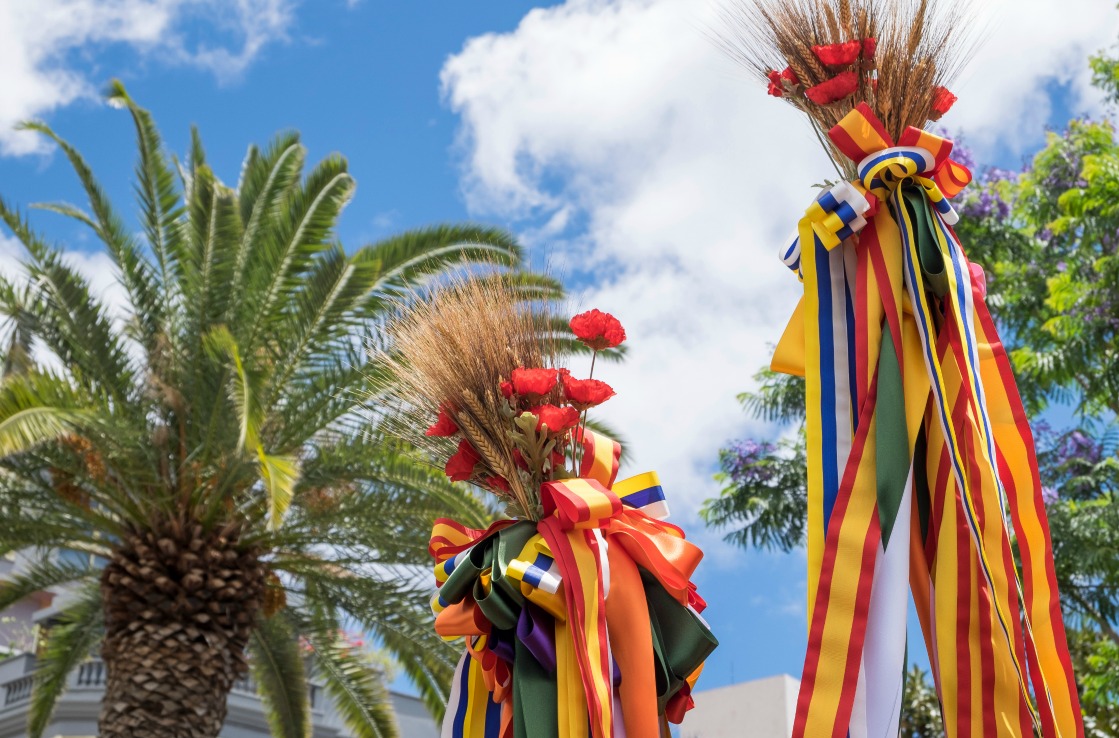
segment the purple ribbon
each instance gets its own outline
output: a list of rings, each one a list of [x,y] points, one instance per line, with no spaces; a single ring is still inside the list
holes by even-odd
[[[556,671],[556,653],[554,637],[554,624],[551,617],[533,604],[526,602],[519,617],[516,629],[516,637],[521,642],[548,673],[554,675]]]

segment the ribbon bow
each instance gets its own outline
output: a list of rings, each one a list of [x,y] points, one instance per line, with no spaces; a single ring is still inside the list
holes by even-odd
[[[896,145],[872,110],[862,102],[829,133],[829,137],[839,150],[857,164],[858,179],[853,182],[841,182],[824,191],[807,209],[798,229],[781,249],[780,258],[793,272],[801,273],[801,239],[810,233],[829,252],[852,235],[861,231],[877,211],[880,201],[885,201],[906,182],[921,186],[932,205],[947,225],[954,225],[960,219],[949,201],[971,182],[972,176],[968,169],[949,157],[954,143],[921,129],[908,127]]]
[[[548,482],[540,488],[545,517],[540,521],[500,521],[482,532],[445,520],[437,521],[429,549],[438,561],[434,572],[440,590],[433,601],[437,633],[448,639],[467,636],[467,651],[459,665],[443,734],[467,738],[576,737],[590,734],[596,737],[660,735],[664,717],[678,723],[691,705],[690,692],[704,660],[717,644],[698,612],[705,606],[689,579],[703,554],[676,527],[661,520],[668,512],[657,475],[650,472],[615,483],[621,447],[609,438],[589,432],[579,438],[584,450],[582,477]]]

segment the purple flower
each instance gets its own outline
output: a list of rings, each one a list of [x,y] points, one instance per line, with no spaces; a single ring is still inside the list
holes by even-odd
[[[1047,486],[1043,486],[1041,492],[1043,502],[1047,505],[1055,504],[1060,498],[1058,491],[1051,487]]]
[[[775,446],[767,442],[760,443],[748,439],[734,443],[722,453],[722,464],[724,472],[739,486],[768,483],[774,477],[775,469],[765,461],[775,452]]]

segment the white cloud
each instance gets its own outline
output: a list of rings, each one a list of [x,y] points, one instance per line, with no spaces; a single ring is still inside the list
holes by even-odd
[[[776,259],[776,248],[812,195],[812,184],[834,174],[806,125],[791,108],[769,98],[749,74],[725,60],[704,31],[718,25],[715,4],[686,0],[569,0],[560,6],[531,10],[513,32],[475,37],[443,66],[442,81],[447,104],[460,115],[464,194],[473,210],[513,218],[533,238],[559,255],[562,273],[591,272],[591,285],[577,303],[611,310],[621,317],[631,335],[631,353],[625,364],[601,372],[620,392],[603,414],[627,435],[640,467],[657,467],[684,522],[694,522],[698,504],[718,491],[711,478],[717,450],[726,440],[753,430],[733,399],[764,363],[797,299],[799,284]],[[1087,53],[1114,40],[1119,17],[1109,3],[997,0],[985,11],[999,21],[959,89],[961,104],[945,124],[965,127],[972,141],[988,147],[999,141],[1021,147],[1039,141],[1049,102],[1041,90],[1047,80],[1070,83],[1076,105],[1091,107],[1084,68]]]
[[[41,137],[11,130],[17,122],[47,114],[78,99],[94,97],[103,79],[90,79],[91,53],[112,45],[128,46],[139,54],[170,63],[200,66],[224,81],[239,76],[269,41],[283,38],[293,16],[294,0],[9,0],[0,4],[0,71],[5,77],[0,89],[0,154],[17,155],[44,151],[48,147]]]

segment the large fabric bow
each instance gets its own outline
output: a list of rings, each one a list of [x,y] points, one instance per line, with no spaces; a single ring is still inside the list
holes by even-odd
[[[442,734],[448,738],[606,738],[668,735],[665,721],[679,722],[691,704],[690,693],[704,661],[717,644],[699,613],[704,606],[689,579],[703,554],[674,526],[663,521],[668,509],[655,472],[616,482],[620,446],[608,438],[588,432],[581,439],[585,454],[580,478],[545,483],[540,492],[546,516],[540,521],[499,521],[483,532],[444,519],[436,522],[429,548],[437,562],[436,630],[447,639],[466,637],[467,647],[457,670]]]
[[[857,164],[858,180],[831,188],[810,206],[780,258],[801,276],[805,294],[774,353],[773,369],[806,377],[808,474],[809,637],[794,736],[896,736],[906,657],[907,590],[912,589],[949,734],[1081,736],[1083,731],[1057,596],[1050,539],[1041,496],[1033,440],[1006,355],[983,299],[982,288],[951,227],[959,218],[949,202],[971,179],[967,169],[950,159],[952,142],[912,127],[895,144],[870,108],[863,103],[828,133],[835,147]],[[1011,529],[1021,550],[1024,587],[1012,556]]]

